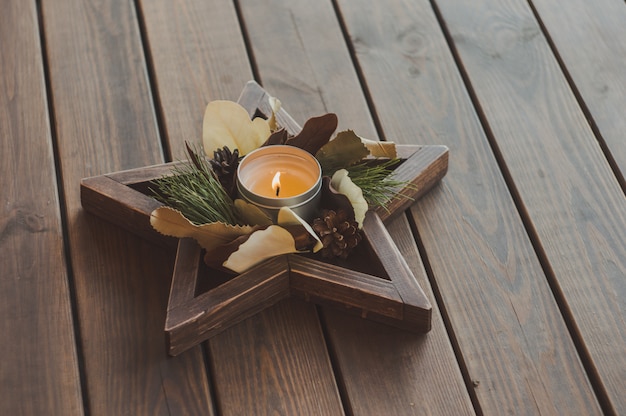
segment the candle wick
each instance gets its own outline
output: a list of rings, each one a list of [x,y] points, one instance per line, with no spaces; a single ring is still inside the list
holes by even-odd
[[[280,186],[277,186],[276,189],[276,197],[280,196],[279,195],[280,190]]]

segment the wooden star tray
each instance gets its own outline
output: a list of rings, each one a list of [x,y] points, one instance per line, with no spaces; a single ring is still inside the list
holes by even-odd
[[[150,196],[149,185],[151,181],[169,174],[176,162],[129,170],[83,179],[81,183],[81,199],[84,209],[107,220],[154,242],[172,246],[178,244],[165,325],[168,353],[175,355],[217,334],[235,324],[290,296],[339,308],[362,317],[416,332],[428,332],[431,326],[431,305],[407,264],[395,245],[384,224],[403,212],[438,182],[447,173],[448,159],[448,148],[444,146],[397,145],[398,156],[404,161],[395,171],[395,177],[412,183],[400,192],[411,197],[395,199],[386,209],[380,208],[368,211],[363,227],[364,240],[346,261],[324,262],[313,256],[298,254],[281,255],[265,261],[249,270],[233,277],[207,267],[202,260],[202,250],[194,240],[165,237],[154,230],[149,223],[150,213],[162,204]],[[267,92],[252,80],[245,87],[238,102],[253,116],[271,113]],[[294,135],[301,127],[282,109],[277,117],[280,124]]]

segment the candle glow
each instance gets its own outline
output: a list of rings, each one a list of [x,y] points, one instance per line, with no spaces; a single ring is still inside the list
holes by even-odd
[[[281,207],[290,207],[297,213],[301,213],[305,216],[313,215],[319,202],[321,186],[321,168],[318,162],[310,153],[297,147],[286,145],[273,145],[260,148],[248,154],[239,164],[237,176],[237,184],[239,195],[245,200],[259,207],[274,216]]]
[[[276,197],[279,197],[280,191],[280,185],[281,187],[280,180],[280,176],[281,172],[279,170],[274,176],[273,180],[272,181],[272,188],[275,192]]]

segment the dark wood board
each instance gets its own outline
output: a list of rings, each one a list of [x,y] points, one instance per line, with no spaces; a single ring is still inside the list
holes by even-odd
[[[288,299],[237,325],[208,341],[210,351],[210,365],[214,372],[216,396],[220,398],[217,409],[223,415],[270,414],[299,415],[344,415],[343,407],[333,371],[328,371],[331,366],[319,320],[314,307],[294,299]]]
[[[537,249],[545,261],[545,268],[549,271],[556,297],[565,313],[583,360],[590,361],[588,371],[606,413],[626,414],[626,396],[622,393],[626,374],[626,348],[607,349],[606,345],[626,345],[626,311],[623,300],[626,296],[626,201],[623,190],[611,169],[581,108],[526,1],[485,1],[469,7],[453,0],[440,0],[439,4],[460,56],[481,106],[502,159],[510,174],[526,219],[541,243]]]
[[[386,135],[402,142],[444,143],[451,149],[450,169],[442,186],[427,195],[412,208],[412,215],[441,300],[439,307],[445,310],[452,338],[477,407],[485,414],[502,414],[519,408],[519,403],[536,403],[537,412],[553,413],[558,409],[564,413],[599,414],[600,409],[559,310],[552,297],[543,272],[492,152],[429,2],[397,2],[372,6],[365,12],[353,2],[339,1],[339,7],[345,20],[349,37],[354,40],[356,56]],[[457,15],[470,15],[468,3]],[[480,32],[481,24],[477,24],[472,30]],[[481,10],[477,15],[489,14],[488,10]]]
[[[194,143],[202,140],[202,122],[206,103],[217,99],[237,100],[245,83],[253,77],[242,31],[238,21],[236,10],[232,2],[185,0],[175,4],[167,0],[139,0],[139,4],[152,66],[153,79],[157,90],[165,138],[171,151],[171,160],[186,159],[185,140]]]
[[[626,93],[626,72],[624,68],[626,53],[626,9],[624,2],[611,0],[598,0],[591,2],[580,0],[570,0],[564,8],[549,0],[536,0],[532,2],[539,15],[548,37],[556,49],[576,92],[580,97],[599,141],[606,146],[606,150],[620,171],[622,188],[626,188],[624,180],[626,173],[626,143],[624,139],[626,124],[622,100]]]
[[[45,414],[79,415],[83,413],[83,404],[66,263],[62,238],[62,226],[44,74],[36,2],[4,2],[0,16],[0,167],[0,352],[0,415]]]
[[[304,122],[312,113],[312,109],[336,112],[340,120],[348,120],[343,126],[354,129],[361,136],[373,139],[379,138],[368,102],[364,99],[369,89],[358,80],[358,70],[347,54],[352,46],[360,47],[358,39],[350,36],[344,39],[338,16],[333,12],[333,2],[316,2],[313,8],[310,2],[299,0],[295,1],[242,1],[240,5],[261,79],[267,91],[281,99],[298,122]],[[451,350],[448,335],[441,321],[435,320],[427,337],[417,337],[418,341],[427,339],[433,355],[428,357],[438,365],[427,366],[415,355],[412,360],[392,361],[370,358],[385,356],[389,351],[385,346],[401,344],[406,335],[403,331],[378,331],[379,326],[358,318],[353,319],[329,308],[322,308],[324,313],[331,348],[345,348],[345,354],[336,354],[339,382],[344,391],[346,408],[351,412],[357,408],[364,414],[380,414],[379,409],[388,409],[388,413],[409,414],[411,400],[416,397],[434,414],[467,414],[473,411],[454,355]],[[368,373],[393,374],[398,383],[377,384],[377,388],[363,389],[369,380]],[[344,337],[347,344],[336,344],[332,334],[351,334],[356,325],[365,331],[366,336],[361,338]],[[414,250],[412,271],[422,282],[427,280],[421,263]],[[342,356],[360,365],[342,370]],[[415,138],[414,143],[421,143],[421,131],[413,131],[408,135]],[[362,6],[362,14],[370,13],[371,1]],[[399,104],[387,101],[388,111],[393,112]],[[444,396],[437,393],[436,386],[446,386]],[[396,77],[394,73],[386,75],[381,81]],[[388,134],[389,141],[398,139],[392,134]],[[402,97],[408,91],[400,91],[397,97]],[[433,133],[431,145],[438,140]],[[397,233],[392,233],[393,238],[397,240]]]
[[[146,69],[134,2],[83,1],[65,0],[52,3],[42,2],[42,19],[44,23],[50,85],[49,92],[54,109],[59,168],[62,174],[68,233],[67,238],[74,284],[83,369],[86,410],[93,415],[131,414],[210,413],[212,407],[202,353],[199,347],[176,360],[170,360],[162,346],[162,333],[173,255],[83,212],[80,206],[79,183],[82,177],[162,162],[162,152]]]

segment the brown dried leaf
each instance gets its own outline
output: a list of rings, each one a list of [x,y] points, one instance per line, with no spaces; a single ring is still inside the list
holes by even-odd
[[[325,145],[330,139],[338,124],[337,114],[329,113],[322,116],[311,118],[305,122],[301,132],[297,135],[287,140],[286,144],[302,148],[313,155],[315,155],[321,147]]]
[[[369,155],[369,151],[358,136],[351,130],[339,132],[336,137],[323,146],[315,155],[319,162],[324,172],[330,174],[338,169],[350,166],[360,161]]]
[[[285,144],[288,139],[288,132],[284,129],[279,129],[281,130],[274,131],[263,144],[262,146],[275,145],[281,145]]]

